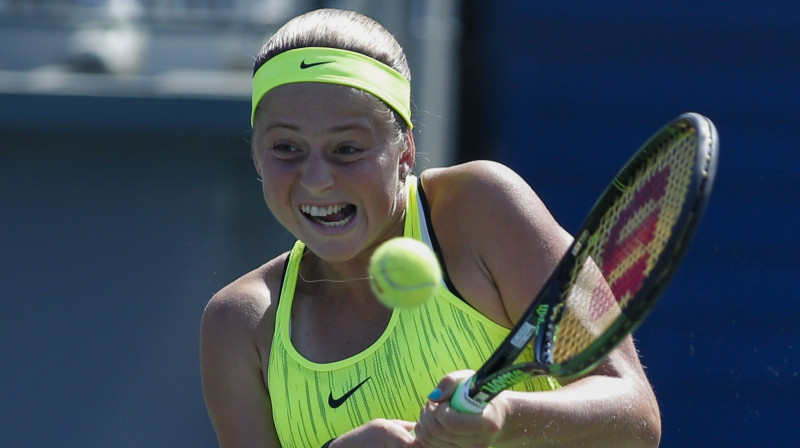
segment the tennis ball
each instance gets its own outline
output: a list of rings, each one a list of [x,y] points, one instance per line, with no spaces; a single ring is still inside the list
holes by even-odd
[[[422,304],[431,298],[441,283],[441,269],[434,253],[428,246],[421,242],[407,237],[397,237],[384,242],[373,254],[371,258],[368,271],[372,290],[380,301],[385,305],[391,308],[411,308]]]

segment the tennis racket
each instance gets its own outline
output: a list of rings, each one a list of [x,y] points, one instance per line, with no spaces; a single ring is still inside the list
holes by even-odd
[[[630,333],[638,327],[658,300],[678,268],[694,235],[710,194],[717,166],[718,138],[715,127],[709,119],[696,113],[685,113],[666,125],[645,143],[626,164],[597,201],[581,227],[568,251],[525,313],[496,351],[472,377],[461,384],[451,400],[451,406],[462,412],[480,413],[487,403],[503,390],[533,375],[551,375],[563,378],[580,376],[592,370]],[[529,343],[533,344],[534,358],[532,362],[512,364]]]

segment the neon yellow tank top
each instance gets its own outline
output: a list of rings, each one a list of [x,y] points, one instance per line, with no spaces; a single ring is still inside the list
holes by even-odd
[[[298,448],[319,447],[327,441],[373,419],[382,418],[416,421],[427,396],[445,374],[458,370],[479,368],[508,334],[508,330],[485,317],[444,287],[427,303],[420,307],[394,311],[382,336],[367,349],[356,355],[336,362],[321,364],[307,360],[295,349],[290,339],[290,315],[300,262],[305,246],[298,240],[290,253],[277,311],[275,331],[269,360],[268,383],[275,426],[283,448]],[[404,235],[432,245],[415,177],[409,176],[406,182],[408,194]],[[516,385],[513,390],[550,390],[560,387],[553,377],[537,377]],[[521,358],[532,359],[532,350],[528,349]]]

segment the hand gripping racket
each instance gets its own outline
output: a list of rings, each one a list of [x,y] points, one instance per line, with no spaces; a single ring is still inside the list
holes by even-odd
[[[692,239],[711,192],[717,164],[718,138],[714,124],[707,118],[695,113],[685,113],[668,124],[647,141],[625,165],[595,204],[566,254],[525,313],[496,351],[472,377],[461,384],[451,400],[451,406],[462,412],[480,413],[489,401],[506,388],[533,375],[551,375],[564,378],[579,376],[592,370],[630,333],[641,323],[658,300],[676,271]],[[529,343],[533,345],[534,361],[511,365]]]

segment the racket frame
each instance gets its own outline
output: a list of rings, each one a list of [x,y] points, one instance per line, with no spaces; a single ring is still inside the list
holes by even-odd
[[[524,314],[495,352],[473,376],[460,384],[451,401],[452,407],[463,412],[480,413],[489,401],[508,387],[533,375],[550,375],[565,379],[581,376],[597,367],[614,348],[642,323],[668,285],[685,255],[696,232],[712,191],[718,160],[718,134],[711,120],[699,114],[690,112],[681,115],[654,134],[622,168],[595,203],[565,255]],[[655,275],[648,279],[637,294],[648,299],[636,301],[640,306],[620,314],[599,338],[578,354],[559,363],[552,361],[552,343],[562,311],[551,312],[549,308],[560,306],[560,292],[576,266],[583,264],[588,254],[583,249],[599,223],[608,206],[624,193],[629,180],[633,179],[643,162],[675,138],[683,135],[690,127],[695,129],[697,144],[695,163],[688,189],[696,192],[692,204],[683,206],[674,226],[682,229],[670,236],[665,250],[667,255],[662,256],[652,271]],[[515,365],[511,364],[532,340],[534,348],[534,361]]]

